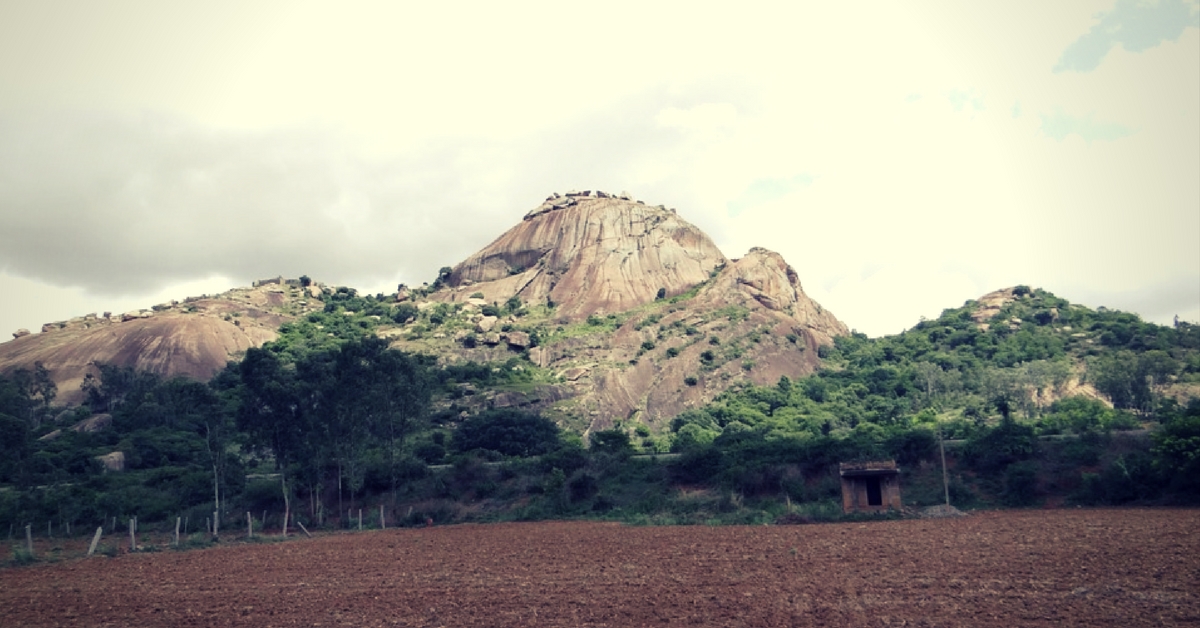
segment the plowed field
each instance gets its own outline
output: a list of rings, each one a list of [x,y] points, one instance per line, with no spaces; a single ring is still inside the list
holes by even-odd
[[[0,570],[0,626],[785,626],[826,625],[943,626],[1176,625],[1200,623],[1200,510],[1053,510],[980,513],[965,518],[796,526],[728,527],[644,527],[568,522],[455,526],[342,534],[270,544],[234,544],[205,550],[132,554]]]

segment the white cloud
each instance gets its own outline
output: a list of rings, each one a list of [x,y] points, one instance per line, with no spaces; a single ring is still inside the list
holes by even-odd
[[[1104,141],[1112,141],[1132,135],[1136,131],[1121,124],[1109,122],[1095,121],[1093,113],[1083,117],[1070,116],[1059,109],[1052,114],[1041,114],[1041,129],[1045,135],[1059,141],[1063,140],[1071,135],[1077,135],[1089,143],[1095,140]]]
[[[1055,72],[1071,71],[1088,72],[1096,69],[1110,50],[1118,45],[1130,52],[1141,52],[1167,41],[1176,41],[1187,28],[1200,28],[1200,2],[1185,0],[1160,0],[1154,3],[1136,0],[1118,0],[1113,10],[1096,14],[1096,24],[1084,35],[1068,46],[1054,67]]]

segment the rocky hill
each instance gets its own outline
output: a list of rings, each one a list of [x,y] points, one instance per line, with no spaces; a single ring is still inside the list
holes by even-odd
[[[818,347],[848,333],[847,327],[803,292],[797,273],[777,254],[757,247],[738,260],[727,260],[707,235],[664,206],[648,206],[624,194],[575,192],[553,195],[497,240],[452,269],[440,290],[413,298],[421,308],[443,303],[437,332],[421,320],[389,333],[398,348],[437,353],[447,360],[498,361],[515,351],[527,351],[533,365],[548,372],[545,386],[488,400],[488,404],[537,406],[580,432],[603,428],[618,420],[633,420],[657,430],[680,411],[704,404],[736,382],[773,383],[784,375],[795,378],[812,372],[819,362]],[[523,306],[489,314],[482,309],[516,301]]]
[[[357,297],[353,290],[302,286],[294,280],[273,279],[213,297],[193,298],[123,315],[92,315],[44,326],[42,334],[24,335],[0,346],[0,372],[43,363],[59,386],[60,401],[78,402],[80,383],[97,361],[144,369],[164,376],[185,375],[205,380],[247,349],[276,339],[282,324],[304,317],[290,333],[329,336],[335,319],[316,321],[305,314],[319,313],[389,339],[395,348],[435,355],[444,364],[471,362],[534,372],[523,385],[476,391],[468,389],[450,404],[467,412],[489,407],[519,406],[542,411],[583,433],[627,419],[659,431],[681,410],[703,405],[736,382],[773,383],[784,375],[795,378],[811,373],[819,363],[818,348],[849,332],[844,324],[805,295],[796,272],[777,254],[757,247],[735,261],[725,257],[707,235],[665,206],[649,206],[625,194],[571,192],[551,196],[495,241],[439,277],[436,285],[379,297]]]
[[[80,385],[87,374],[96,374],[94,363],[99,362],[149,371],[165,377],[181,375],[206,380],[250,347],[257,347],[276,338],[279,325],[301,314],[322,308],[320,287],[303,287],[279,279],[260,281],[254,287],[232,290],[220,295],[189,298],[182,302],[164,303],[149,309],[116,314],[90,314],[65,321],[44,324],[39,335],[18,331],[12,341],[0,344],[0,373],[41,364],[48,369],[58,388],[58,402],[77,403],[82,400]]]

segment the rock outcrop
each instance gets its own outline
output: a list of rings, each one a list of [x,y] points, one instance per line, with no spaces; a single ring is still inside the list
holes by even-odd
[[[555,303],[559,316],[567,320],[581,320],[592,314],[620,312],[655,300],[660,293],[672,297],[708,279],[713,270],[728,262],[708,236],[670,211],[607,195],[591,196],[589,192],[568,192],[564,197],[553,196],[492,243],[454,268],[447,283],[457,289],[442,296],[448,300],[465,301],[469,294],[482,293],[486,302],[501,301],[515,295],[527,303]]]
[[[188,299],[183,303],[161,304],[156,311],[140,310],[114,315],[97,316],[93,314],[45,325],[41,334],[23,335],[0,345],[0,373],[19,368],[31,369],[39,362],[48,369],[58,388],[57,402],[72,404],[84,401],[80,385],[88,374],[97,374],[94,363],[106,363],[146,370],[165,377],[185,376],[205,381],[250,347],[258,347],[277,337],[278,326],[294,317],[279,308],[290,298],[286,290],[294,290],[296,300],[309,293],[297,287],[284,288],[274,282],[265,282],[259,288],[237,289],[223,295]],[[300,305],[298,300],[293,309],[299,312],[323,306],[320,301],[312,301],[310,306]]]
[[[462,345],[452,357],[480,362],[499,362],[514,350],[528,350],[531,363],[559,375],[558,393],[529,402],[574,429],[585,432],[632,419],[660,429],[679,412],[703,405],[736,383],[775,384],[781,376],[802,377],[819,366],[818,348],[849,332],[847,327],[803,292],[797,273],[776,253],[757,247],[738,260],[728,260],[705,234],[664,206],[649,206],[628,196],[586,191],[552,195],[509,231],[453,269],[445,288],[428,296],[432,301],[503,303],[515,295],[525,304],[553,304],[549,322],[507,319],[515,329],[502,336],[492,331],[493,322],[475,318],[476,332],[491,331],[469,347]],[[521,326],[580,324],[590,320],[604,322],[603,328],[557,338],[543,327],[543,341],[535,348],[513,341]]]

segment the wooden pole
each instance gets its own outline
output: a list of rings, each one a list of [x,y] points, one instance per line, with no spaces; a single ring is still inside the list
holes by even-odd
[[[32,529],[31,524],[26,524],[26,530],[27,551],[31,559],[34,555],[32,536]]]
[[[360,531],[364,530],[363,529],[362,510],[361,507],[358,511],[358,530]]]
[[[948,476],[946,464],[944,445],[944,441],[940,425],[939,426],[938,433],[941,458],[941,462],[943,474],[943,479],[945,499],[945,504],[950,507],[950,499],[948,489]]]
[[[285,537],[287,536],[288,519],[290,514],[286,509],[283,517],[282,536]]]
[[[96,530],[88,550],[87,555],[89,558],[94,554],[97,548],[103,532],[103,527],[99,526]]]
[[[312,538],[312,536],[303,524],[303,523],[297,520],[296,522],[297,526],[301,529],[308,538]]]
[[[180,531],[181,517],[177,517],[174,533],[174,546],[178,547],[180,540]]]
[[[247,538],[252,540],[253,536],[253,525],[251,513],[248,510],[246,514],[247,516],[247,527],[248,533]]]
[[[385,518],[384,507],[381,503],[380,508],[380,528],[386,530],[386,525]]]
[[[213,511],[213,524],[212,535],[214,540],[217,540],[219,537],[219,528],[218,511]]]
[[[136,539],[136,517],[134,517],[129,520],[130,552],[137,552]]]

